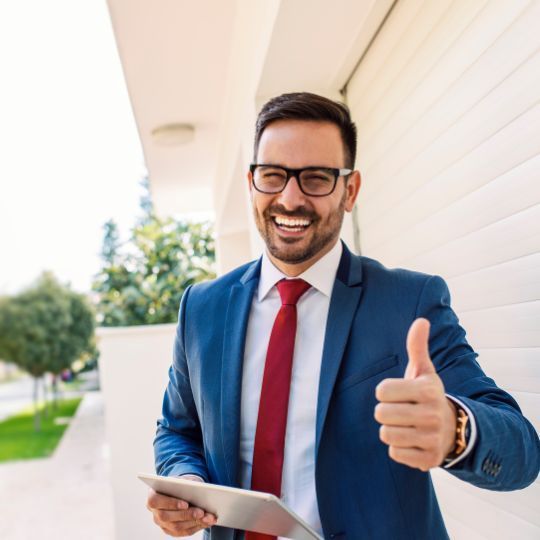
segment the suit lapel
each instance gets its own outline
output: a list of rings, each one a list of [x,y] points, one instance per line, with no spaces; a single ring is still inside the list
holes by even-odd
[[[343,243],[343,250],[330,302],[322,358],[317,409],[316,428],[316,453],[318,450],[321,436],[332,393],[348,339],[351,327],[362,292],[362,272],[360,258],[353,256]]]
[[[253,295],[257,285],[260,272],[260,260],[250,266],[239,282],[231,288],[225,320],[222,358],[221,379],[221,431],[223,443],[223,449],[229,482],[232,487],[238,484],[238,470],[240,423],[241,391],[242,371],[246,332]]]

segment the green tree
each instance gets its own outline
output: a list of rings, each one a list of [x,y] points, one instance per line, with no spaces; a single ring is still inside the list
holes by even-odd
[[[48,372],[56,375],[68,367],[82,354],[92,349],[95,319],[92,309],[85,297],[60,284],[51,273],[43,273],[33,286],[14,296],[2,298],[0,302],[0,356],[5,359],[14,363],[29,373],[34,379],[34,391],[35,423],[36,429],[40,428],[41,418],[37,405],[38,385],[44,374]]]
[[[111,219],[104,224],[104,236],[101,254],[102,259],[109,265],[113,266],[118,263],[120,243],[119,236],[118,227],[114,220]]]
[[[87,354],[94,355],[96,351],[94,335],[95,325],[95,314],[93,309],[85,296],[74,292],[69,289],[65,288],[63,290],[68,302],[69,308],[69,324],[64,333],[59,337],[60,349],[60,353],[56,357],[51,359],[51,363],[49,371],[54,375],[53,380],[53,388],[54,406],[57,407],[58,388],[57,386],[58,376],[62,371],[70,367],[74,360],[79,359],[82,355]]]
[[[161,219],[154,214],[149,193],[148,178],[142,181],[144,192],[140,204],[142,213],[131,233],[131,241],[121,246],[116,227],[112,219],[105,224],[102,253],[103,267],[94,280],[93,289],[97,294],[98,321],[103,326],[126,326],[176,322],[181,295],[190,284],[214,278],[215,246],[212,225],[208,222],[196,223],[185,220]]]
[[[119,263],[115,264],[103,259],[104,266],[96,278],[93,288],[98,294],[97,310],[100,323],[104,326],[126,326],[175,322],[181,297],[186,288],[191,284],[215,277],[214,267],[215,247],[211,223],[192,223],[187,221],[163,220],[153,216],[141,222],[132,230],[132,239],[129,252],[123,254]]]

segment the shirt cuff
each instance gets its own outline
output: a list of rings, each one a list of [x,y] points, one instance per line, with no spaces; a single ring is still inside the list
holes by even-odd
[[[475,444],[477,436],[477,432],[476,423],[474,416],[469,408],[461,401],[457,398],[448,394],[445,394],[447,398],[456,403],[459,407],[465,411],[467,415],[470,428],[469,440],[465,449],[462,453],[453,460],[444,466],[443,468],[447,469],[452,467],[458,463],[466,457],[471,451]]]
[[[203,478],[196,474],[188,473],[187,473],[180,475],[179,478],[183,478],[187,480],[198,479],[202,482],[205,483],[205,481]]]

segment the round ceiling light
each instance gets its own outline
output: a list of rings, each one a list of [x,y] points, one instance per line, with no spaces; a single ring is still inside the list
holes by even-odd
[[[154,129],[152,132],[152,136],[155,143],[161,146],[176,146],[186,144],[193,141],[195,132],[194,126],[190,124],[173,123],[171,124],[167,124]]]

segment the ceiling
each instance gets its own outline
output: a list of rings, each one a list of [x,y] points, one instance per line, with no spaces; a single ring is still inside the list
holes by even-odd
[[[243,31],[237,23],[238,14],[250,0],[199,0],[195,2],[184,0],[109,0],[108,4],[121,62],[149,173],[152,193],[158,212],[169,214],[190,214],[213,211],[212,186],[219,146],[220,125],[226,100],[227,76],[234,60],[232,56],[234,33]],[[273,25],[270,41],[262,68],[256,96],[270,96],[292,90],[319,91],[326,94],[337,93],[345,84],[392,4],[392,0],[274,0],[278,5],[276,18],[268,23]],[[195,128],[194,141],[182,145],[162,146],[152,135],[152,131],[161,126],[173,123],[193,124]]]

